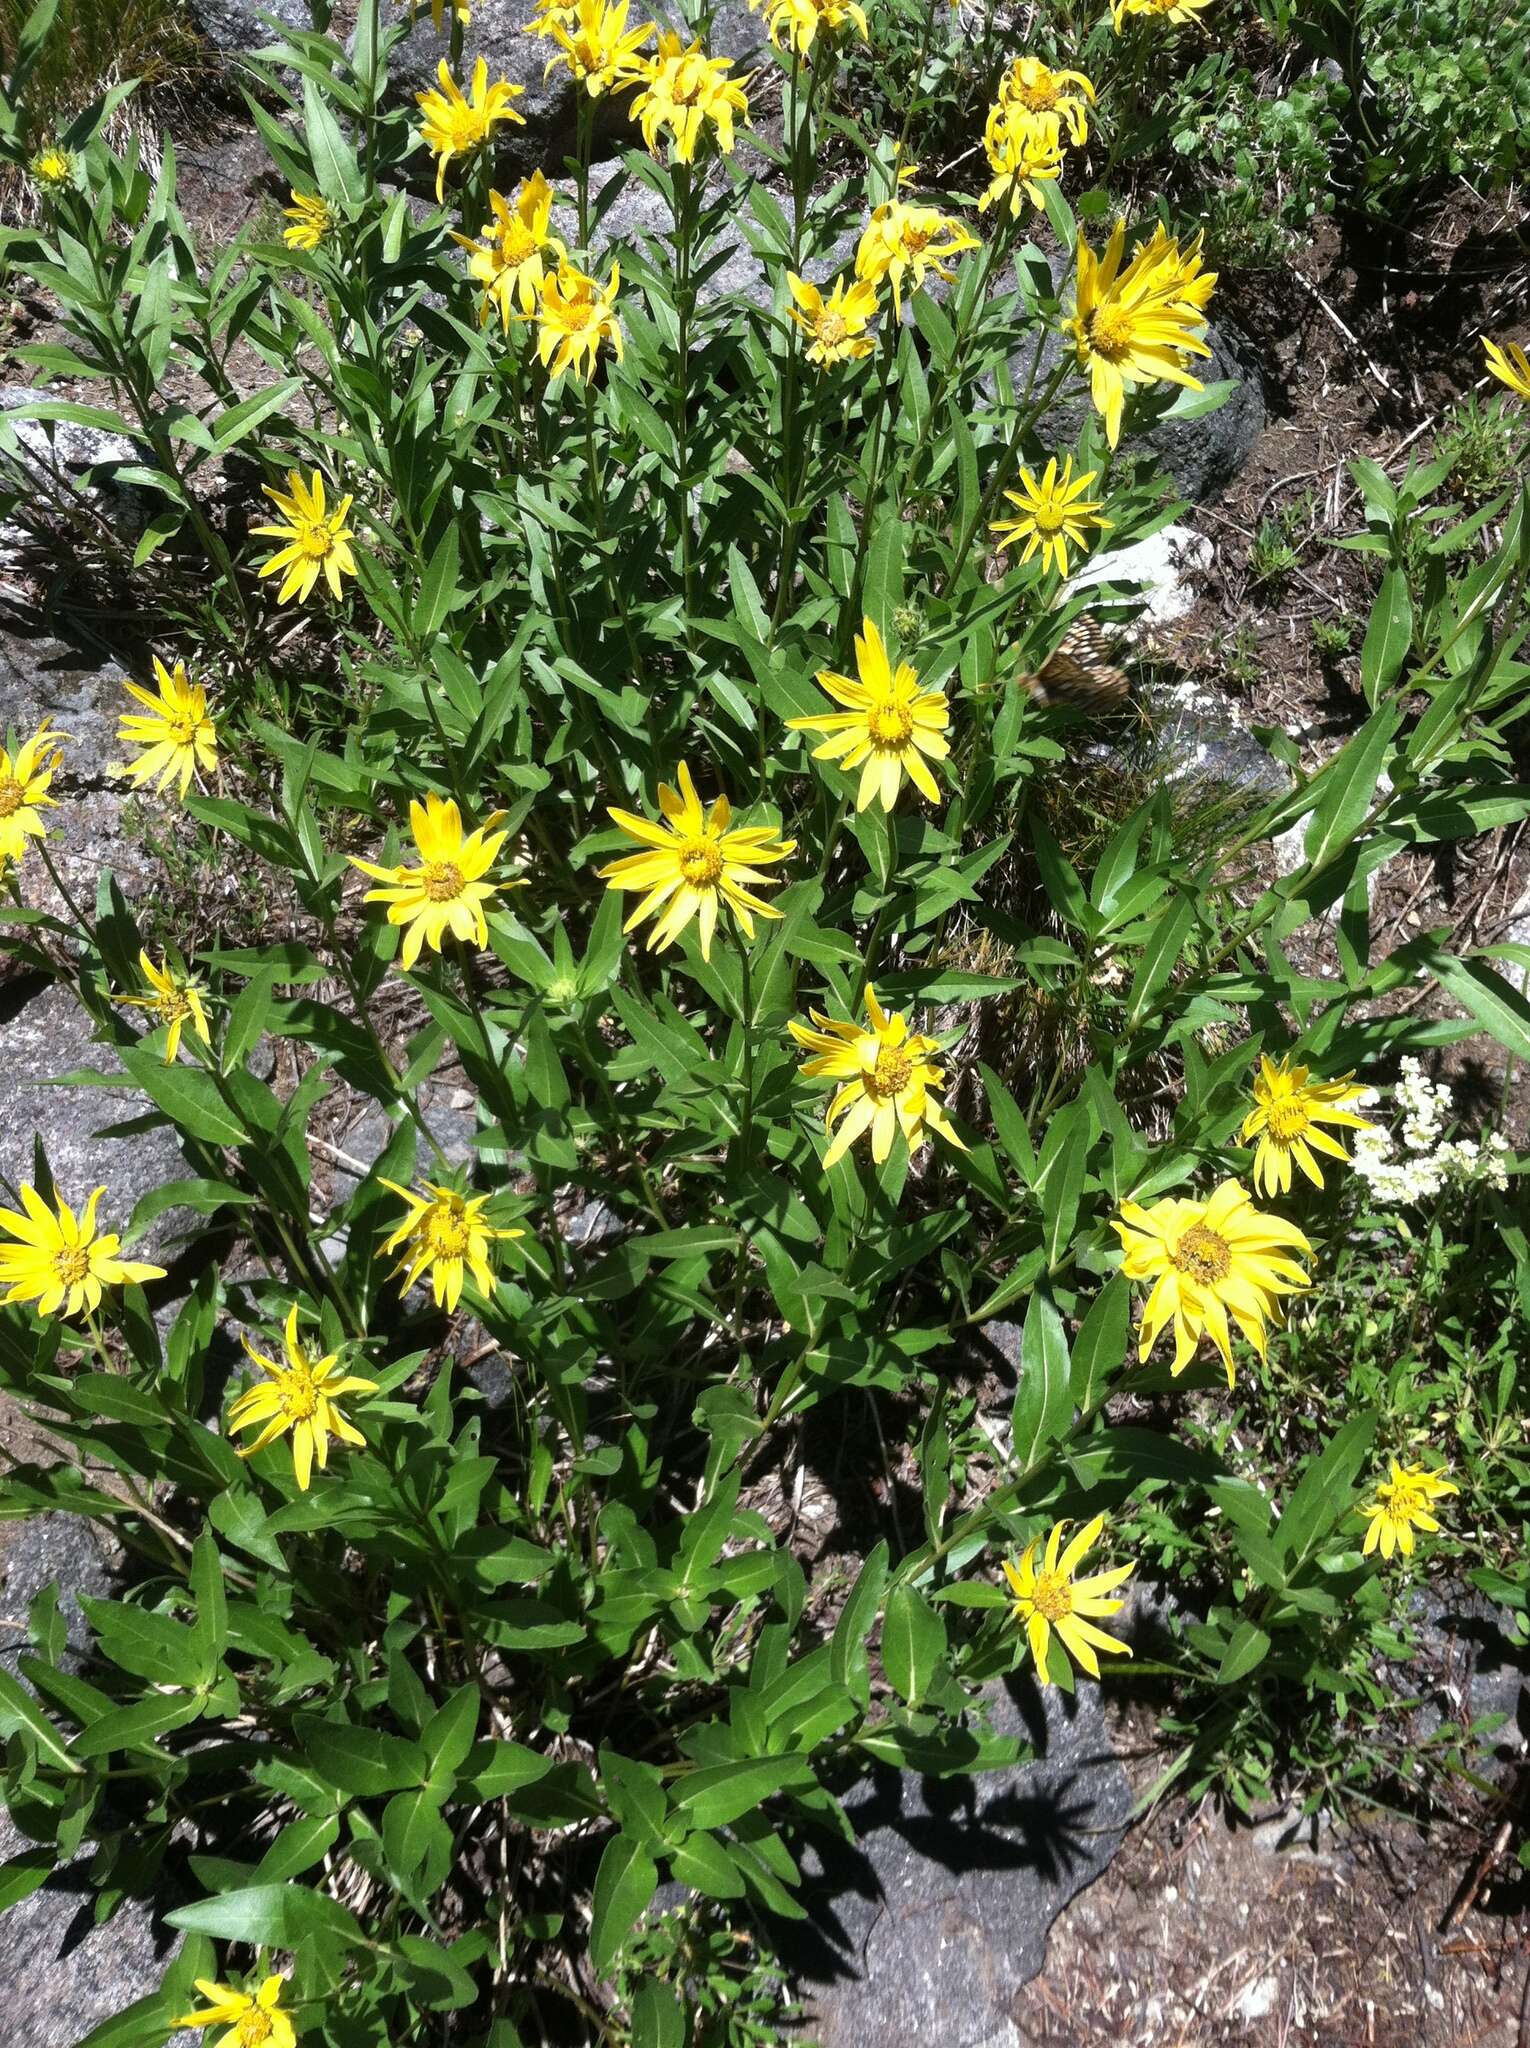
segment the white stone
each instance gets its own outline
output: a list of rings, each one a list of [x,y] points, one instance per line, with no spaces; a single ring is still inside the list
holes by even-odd
[[[1183,526],[1169,524],[1146,539],[1123,548],[1109,550],[1089,560],[1067,583],[1065,595],[1107,582],[1140,586],[1142,598],[1108,600],[1108,606],[1143,607],[1124,629],[1129,641],[1187,616],[1197,603],[1196,579],[1208,573],[1216,553],[1210,537]]]

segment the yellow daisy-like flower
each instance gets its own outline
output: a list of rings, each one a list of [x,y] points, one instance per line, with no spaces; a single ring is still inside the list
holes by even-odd
[[[1454,1483],[1419,1464],[1403,1467],[1393,1458],[1388,1479],[1378,1483],[1375,1500],[1357,1511],[1369,1521],[1363,1545],[1363,1555],[1370,1555],[1379,1547],[1383,1557],[1389,1559],[1397,1548],[1408,1557],[1414,1552],[1414,1528],[1437,1534],[1440,1526],[1431,1511],[1435,1502],[1460,1491]]]
[[[1126,393],[1134,387],[1166,379],[1199,391],[1202,383],[1182,365],[1183,352],[1209,356],[1195,311],[1165,296],[1166,273],[1178,259],[1177,246],[1148,244],[1138,249],[1124,271],[1125,223],[1119,220],[1103,255],[1097,258],[1082,236],[1078,241],[1075,310],[1066,327],[1073,337],[1079,368],[1089,374],[1092,403],[1104,420],[1109,446],[1118,446]]]
[[[1017,1565],[1005,1560],[1003,1570],[1015,1597],[1013,1612],[1024,1627],[1040,1685],[1052,1684],[1047,1662],[1053,1630],[1066,1651],[1096,1681],[1101,1675],[1096,1652],[1130,1656],[1130,1647],[1094,1625],[1099,1620],[1116,1615],[1126,1602],[1108,1596],[1131,1576],[1136,1567],[1130,1563],[1084,1578],[1075,1577],[1076,1569],[1104,1531],[1105,1517],[1102,1513],[1079,1529],[1064,1549],[1060,1549],[1067,1524],[1060,1522],[1051,1528],[1038,1566],[1039,1539],[1028,1544]]]
[[[829,671],[817,672],[818,685],[845,710],[838,712],[796,717],[786,721],[790,729],[828,733],[830,737],[813,750],[813,759],[834,760],[847,771],[861,770],[856,806],[860,812],[878,798],[885,812],[893,810],[905,773],[928,801],[938,802],[941,794],[925,759],[945,760],[951,751],[944,734],[950,720],[946,695],[938,689],[921,689],[914,669],[904,661],[892,669],[880,631],[868,616],[855,640],[857,680]]]
[[[293,204],[283,209],[283,215],[294,224],[284,230],[282,240],[289,246],[311,252],[317,249],[324,239],[331,234],[336,224],[336,216],[326,201],[320,196],[302,193],[294,189],[290,192]]]
[[[1189,318],[1198,322],[1203,320],[1219,275],[1203,269],[1203,232],[1199,232],[1182,251],[1176,238],[1170,237],[1161,221],[1155,224],[1153,234],[1135,253],[1145,264],[1157,271],[1153,292],[1160,302],[1181,311]]]
[[[625,809],[610,807],[607,813],[622,831],[645,847],[642,853],[621,857],[596,871],[610,889],[645,892],[623,927],[629,933],[651,916],[658,918],[646,942],[649,950],[665,951],[695,917],[703,960],[708,959],[720,909],[729,905],[748,939],[754,936],[753,914],[773,919],[782,915],[753,891],[778,884],[784,878],[756,872],[786,859],[795,849],[795,841],[782,841],[771,826],[731,829],[732,810],[726,797],[719,795],[708,812],[697,794],[687,763],[681,761],[677,771],[678,790],[660,782],[657,794],[664,823],[656,823]]]
[[[710,123],[720,150],[731,154],[734,144],[734,115],[750,118],[745,80],[732,79],[730,60],[705,56],[699,39],[686,46],[677,33],[661,31],[658,53],[644,68],[644,90],[633,103],[630,116],[640,124],[646,146],[657,156],[661,131],[667,129],[673,137],[676,160],[691,164]]]
[[[438,35],[446,31],[448,12],[463,26],[470,25],[471,9],[465,0],[428,0],[433,26]],[[399,4],[408,8],[412,21],[417,18],[419,0],[399,0]]]
[[[153,1014],[157,1024],[168,1027],[164,1061],[168,1065],[175,1061],[183,1028],[189,1022],[192,1030],[207,1045],[211,1044],[209,1027],[203,1000],[204,986],[163,955],[161,965],[156,968],[146,949],[141,949],[139,959],[140,970],[152,993],[145,995],[121,995],[113,998],[120,1006],[142,1009]]]
[[[544,254],[566,264],[568,253],[562,241],[550,232],[551,211],[556,194],[539,169],[522,183],[512,205],[495,190],[488,194],[494,218],[483,226],[480,241],[453,231],[453,239],[469,254],[468,275],[483,287],[479,322],[486,325],[492,309],[498,307],[503,327],[508,330],[515,303],[524,315],[534,315],[545,280]]]
[[[229,2031],[210,2041],[207,2048],[296,2048],[296,2035],[291,2018],[280,2002],[287,1980],[282,1975],[270,1975],[255,1995],[209,1980],[195,1979],[195,1987],[206,2002],[203,2008],[170,2021],[174,2029],[226,2027]]]
[[[1254,1106],[1243,1121],[1240,1134],[1245,1143],[1258,1137],[1252,1176],[1256,1191],[1269,1195],[1286,1194],[1292,1185],[1292,1161],[1317,1188],[1324,1185],[1322,1173],[1313,1155],[1314,1149],[1347,1163],[1344,1147],[1319,1126],[1329,1124],[1364,1131],[1375,1127],[1346,1107],[1367,1092],[1360,1086],[1350,1086],[1351,1072],[1328,1082],[1311,1081],[1306,1065],[1292,1066],[1289,1054],[1276,1064],[1263,1055],[1253,1086]]]
[[[532,25],[532,30],[556,41],[560,48],[547,62],[546,74],[562,63],[592,98],[630,88],[641,80],[646,69],[641,54],[655,28],[651,21],[629,30],[626,25],[630,0],[580,0],[574,9],[547,8]]]
[[[996,204],[1006,204],[1012,216],[1018,216],[1026,197],[1039,209],[1044,203],[1041,185],[1059,179],[1067,146],[1062,138],[1060,117],[1056,113],[1031,114],[1018,104],[1000,102],[991,107],[985,127],[984,146],[993,179],[978,202],[980,212]]]
[[[342,597],[341,575],[357,573],[350,542],[355,535],[346,522],[354,497],[347,492],[332,512],[326,510],[326,486],[321,472],[315,468],[307,485],[297,470],[288,471],[286,492],[267,486],[261,487],[283,515],[282,521],[253,526],[251,533],[279,539],[287,543],[259,567],[262,579],[285,571],[277,600],[282,604],[295,596],[300,603],[308,599],[322,571],[333,597]]]
[[[56,807],[57,799],[48,794],[53,776],[62,762],[62,749],[57,743],[68,736],[53,731],[50,721],[45,718],[35,734],[17,748],[14,756],[0,745],[0,868],[7,862],[20,862],[30,839],[44,840],[47,830],[40,816],[41,808]]]
[[[890,277],[896,312],[901,316],[901,294],[905,273],[911,273],[912,290],[922,287],[927,269],[949,282],[954,274],[946,267],[946,260],[981,246],[959,221],[933,207],[895,200],[876,207],[858,242],[855,267],[857,278],[876,284]]]
[[[120,715],[117,736],[122,743],[142,750],[120,770],[138,786],[153,780],[160,792],[176,779],[183,799],[194,774],[199,768],[208,775],[215,773],[218,763],[216,724],[208,712],[205,686],[188,678],[184,663],[178,660],[170,671],[154,656],[155,691],[126,680],[123,688],[146,709]]]
[[[275,1361],[256,1351],[245,1336],[240,1337],[248,1356],[269,1376],[237,1397],[229,1410],[228,1433],[256,1427],[260,1434],[238,1451],[241,1457],[251,1457],[284,1434],[291,1433],[294,1471],[299,1490],[308,1491],[314,1462],[323,1470],[327,1465],[329,1440],[331,1436],[356,1446],[364,1446],[365,1438],[345,1417],[338,1404],[345,1395],[377,1391],[377,1382],[343,1372],[337,1353],[311,1358],[298,1335],[298,1306],[293,1303],[284,1327],[285,1363]]]
[[[1310,1285],[1309,1277],[1290,1255],[1293,1251],[1311,1256],[1312,1248],[1300,1229],[1280,1218],[1255,1210],[1246,1191],[1232,1178],[1221,1183],[1206,1202],[1168,1197],[1147,1208],[1125,1201],[1113,1225],[1125,1250],[1122,1270],[1130,1279],[1154,1282],[1142,1318],[1139,1355],[1145,1361],[1162,1330],[1172,1322],[1176,1350],[1172,1370],[1177,1376],[1189,1364],[1203,1336],[1209,1333],[1224,1362],[1230,1388],[1235,1382],[1228,1317],[1263,1358],[1266,1325],[1279,1326],[1285,1317],[1281,1298]]]
[[[32,1184],[23,1184],[20,1193],[24,1213],[0,1207],[0,1226],[14,1242],[0,1244],[0,1286],[5,1286],[4,1305],[35,1299],[40,1315],[92,1313],[100,1306],[104,1289],[166,1277],[165,1270],[156,1265],[119,1258],[120,1234],[97,1231],[94,1217],[105,1187],[97,1187],[88,1198],[79,1217],[55,1191],[55,1209],[50,1209]]]
[[[414,966],[425,943],[438,953],[448,932],[464,944],[487,945],[488,934],[484,908],[504,885],[483,880],[508,835],[494,829],[504,813],[495,812],[482,826],[465,835],[457,802],[429,793],[423,803],[411,801],[409,822],[421,864],[385,867],[351,855],[351,866],[385,885],[366,892],[364,901],[388,904],[388,923],[405,927],[400,964],[406,971]]]
[[[1530,402],[1530,359],[1523,348],[1511,343],[1499,343],[1485,336],[1482,340],[1489,372],[1518,397]]]
[[[1177,26],[1193,22],[1211,0],[1112,0],[1112,13],[1115,32],[1119,35],[1126,15],[1157,16]]]
[[[876,286],[864,280],[852,282],[843,276],[837,280],[827,301],[818,287],[789,271],[786,279],[795,305],[787,309],[794,322],[811,338],[805,352],[808,361],[822,367],[871,355],[877,343],[865,330],[879,308]]]
[[[931,1091],[944,1086],[944,1071],[929,1059],[939,1048],[935,1038],[909,1032],[906,1014],[884,1012],[871,986],[864,991],[870,1029],[811,1010],[809,1026],[791,1018],[788,1027],[794,1038],[814,1055],[800,1068],[803,1079],[832,1079],[842,1083],[825,1108],[825,1129],[834,1134],[822,1162],[827,1170],[869,1129],[874,1163],[881,1165],[890,1155],[896,1130],[901,1128],[911,1154],[920,1150],[933,1131],[960,1150],[967,1149],[946,1115],[941,1099]]]
[[[787,42],[800,56],[808,56],[820,31],[836,35],[850,23],[864,42],[870,36],[865,10],[853,0],[749,0],[751,11],[765,11],[770,40],[777,49]]]
[[[29,175],[39,186],[52,191],[60,191],[74,183],[77,161],[73,153],[56,144],[45,144],[31,158],[27,166]]]
[[[620,282],[620,265],[614,262],[605,286],[566,259],[560,261],[557,272],[544,280],[535,317],[538,325],[537,354],[553,379],[571,368],[581,382],[587,382],[594,370],[601,343],[609,346],[619,362],[624,354],[623,332],[613,310]]]
[[[408,1214],[381,1248],[381,1256],[406,1247],[394,1273],[402,1276],[400,1291],[405,1295],[428,1267],[435,1303],[454,1313],[462,1295],[465,1273],[470,1275],[481,1293],[491,1297],[496,1283],[487,1258],[492,1241],[517,1239],[526,1234],[519,1228],[498,1228],[484,1221],[482,1213],[492,1196],[467,1197],[453,1187],[427,1182],[421,1194],[384,1178],[382,1184],[407,1204]]]
[[[1005,491],[1004,496],[1019,510],[1016,518],[992,522],[991,528],[1000,549],[1026,542],[1020,561],[1029,561],[1039,548],[1044,568],[1055,567],[1060,577],[1068,575],[1068,545],[1086,553],[1092,532],[1110,531],[1112,523],[1098,516],[1103,501],[1089,500],[1085,494],[1099,473],[1091,470],[1074,479],[1070,454],[1059,475],[1057,460],[1051,457],[1039,482],[1028,467],[1021,467],[1018,491]]]
[[[444,202],[444,177],[452,159],[471,155],[488,140],[496,123],[510,121],[524,126],[524,118],[510,103],[525,90],[502,79],[489,84],[486,58],[478,56],[473,69],[468,97],[464,95],[452,76],[445,58],[438,65],[439,90],[428,89],[415,95],[423,116],[420,132],[421,138],[438,159],[436,183],[437,202]]]
[[[1095,102],[1096,90],[1084,74],[1073,70],[1054,69],[1029,54],[1014,61],[1000,86],[999,104],[1016,107],[1031,115],[1056,114],[1066,127],[1071,141],[1080,145],[1088,139],[1087,108]]]

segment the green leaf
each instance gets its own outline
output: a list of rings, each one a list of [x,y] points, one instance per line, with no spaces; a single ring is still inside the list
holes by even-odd
[[[644,1847],[627,1835],[619,1832],[608,1841],[595,1876],[589,1943],[590,1964],[599,1977],[608,1973],[636,1921],[652,1900],[658,1881],[658,1869]]]
[[[157,1694],[101,1716],[75,1738],[72,1747],[75,1757],[92,1758],[122,1751],[154,1748],[158,1737],[194,1720],[202,1712],[202,1699],[193,1696]]]
[[[1234,1630],[1215,1676],[1215,1682],[1220,1685],[1233,1684],[1253,1671],[1263,1660],[1271,1648],[1271,1636],[1245,1619]]]
[[[912,1587],[902,1584],[894,1586],[888,1597],[884,1615],[881,1644],[883,1666],[891,1683],[908,1704],[918,1706],[942,1662],[946,1651],[946,1632],[943,1620]]]
[[[642,1982],[632,1999],[631,2016],[632,2048],[684,2048],[686,2037],[686,2022],[683,2008],[668,1985],[650,1977]]]
[[[303,388],[303,380],[293,376],[250,396],[227,410],[212,428],[213,448],[221,455],[243,440]]]
[[[1107,1282],[1091,1305],[1074,1341],[1070,1380],[1070,1395],[1073,1405],[1083,1413],[1091,1413],[1105,1397],[1111,1375],[1124,1363],[1130,1331],[1130,1282],[1119,1273]]]
[[[449,524],[422,574],[419,596],[414,607],[413,629],[421,644],[429,644],[451,610],[458,594],[459,546],[458,530],[455,524]]]
[[[1425,954],[1425,962],[1443,988],[1494,1038],[1521,1059],[1530,1060],[1530,1005],[1523,993],[1479,957],[1463,959],[1434,947]]]
[[[360,169],[326,97],[312,78],[305,77],[303,82],[304,126],[309,155],[320,192],[326,200],[339,207],[359,202],[364,194]]]
[[[446,1796],[454,1785],[458,1771],[473,1750],[481,1704],[480,1688],[474,1683],[466,1683],[458,1689],[426,1723],[420,1734],[420,1744],[428,1761],[428,1783],[440,1796]]]
[[[1039,1285],[1030,1298],[1023,1327],[1019,1375],[1012,1415],[1013,1455],[1021,1473],[1033,1470],[1046,1444],[1065,1432],[1072,1414],[1068,1344],[1061,1317],[1047,1288]]]
[[[1314,870],[1321,867],[1353,840],[1369,810],[1385,758],[1401,719],[1401,710],[1394,704],[1385,704],[1373,714],[1316,779],[1322,791],[1309,823],[1304,848],[1306,861]]]
[[[427,1759],[422,1745],[377,1729],[328,1721],[312,1715],[299,1715],[293,1725],[312,1765],[341,1790],[359,1798],[420,1786],[427,1776]]]
[[[215,1145],[239,1146],[251,1143],[251,1135],[224,1102],[211,1075],[185,1065],[166,1066],[157,1056],[131,1048],[121,1048],[122,1065],[139,1087],[189,1135]]]
[[[1412,644],[1413,616],[1406,570],[1396,566],[1384,574],[1369,620],[1361,652],[1361,679],[1366,701],[1374,707],[1383,692],[1396,680]]]
[[[672,1802],[694,1828],[711,1829],[729,1825],[761,1804],[768,1797],[787,1788],[804,1789],[816,1782],[809,1766],[799,1757],[752,1758],[708,1766],[677,1780],[672,1792]]]
[[[30,1734],[50,1763],[77,1775],[83,1767],[76,1762],[67,1743],[30,1692],[5,1670],[0,1667],[0,1736],[9,1737],[22,1729]]]
[[[351,1911],[328,1895],[289,1882],[249,1886],[169,1911],[164,1917],[173,1926],[218,1940],[295,1951],[314,1940],[361,1944],[362,1931]]]
[[[836,1623],[830,1647],[829,1670],[834,1682],[847,1688],[864,1706],[870,1702],[870,1687],[866,1643],[878,1613],[888,1573],[889,1545],[885,1539],[879,1541],[867,1556]]]

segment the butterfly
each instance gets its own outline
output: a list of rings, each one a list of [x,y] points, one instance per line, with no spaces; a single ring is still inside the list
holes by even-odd
[[[1047,705],[1066,707],[1085,714],[1099,715],[1121,707],[1128,699],[1130,686],[1127,675],[1114,659],[1116,648],[1106,633],[1094,620],[1082,615],[1067,628],[1057,648],[1048,655],[1037,672],[1019,675],[1017,683]]]

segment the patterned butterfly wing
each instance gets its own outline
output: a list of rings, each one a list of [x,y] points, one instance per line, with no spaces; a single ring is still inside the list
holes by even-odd
[[[1123,705],[1129,696],[1129,679],[1114,658],[1114,647],[1100,627],[1088,617],[1081,617],[1068,627],[1056,650],[1046,658],[1038,672],[1019,681],[1046,704],[1066,707],[1088,715],[1100,715]]]

